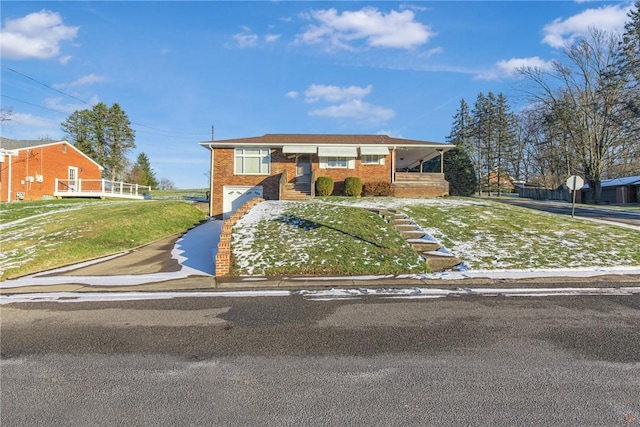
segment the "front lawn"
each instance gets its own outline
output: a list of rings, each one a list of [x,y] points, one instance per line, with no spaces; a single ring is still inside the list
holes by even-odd
[[[336,275],[392,274],[427,271],[426,265],[400,235],[385,221],[375,213],[363,209],[312,202],[263,202],[256,206],[234,227],[232,247],[235,265],[232,275]]]
[[[130,249],[186,230],[204,220],[204,215],[190,203],[174,201],[113,201],[69,200],[1,204],[0,229],[2,236],[2,251],[0,255],[0,280],[45,270]]]
[[[415,253],[382,218],[366,209],[396,209],[409,215],[473,270],[623,267],[640,265],[640,233],[636,230],[541,212],[480,199],[449,198],[445,199],[347,198],[328,198],[305,202],[265,202],[258,205],[234,228],[233,254],[236,266],[232,274],[245,275],[297,274],[304,275],[343,275],[411,273],[426,269],[424,263],[417,263]]]

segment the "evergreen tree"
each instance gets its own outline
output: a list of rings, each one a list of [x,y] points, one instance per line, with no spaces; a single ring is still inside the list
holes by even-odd
[[[515,115],[511,112],[504,95],[500,93],[497,98],[495,107],[496,115],[496,137],[495,146],[496,170],[498,194],[500,197],[503,180],[510,178],[503,176],[512,170],[511,166],[514,160],[516,147],[516,124]]]
[[[158,182],[155,175],[155,172],[152,168],[148,156],[143,152],[138,155],[136,162],[133,166],[131,170],[129,178],[130,182],[141,185],[149,186],[153,189],[157,189],[158,185]]]
[[[460,196],[472,196],[477,189],[478,179],[474,165],[479,161],[478,151],[473,143],[473,134],[472,119],[469,111],[469,107],[465,100],[461,99],[459,108],[453,118],[452,130],[446,140],[448,143],[457,145],[454,150],[447,151],[444,155],[444,161],[445,179],[450,183],[450,194]]]
[[[451,196],[470,196],[474,194],[478,185],[476,173],[472,162],[462,146],[458,145],[454,149],[447,151],[444,155],[444,164],[445,178],[449,183],[449,191]]]
[[[127,163],[127,153],[135,147],[135,133],[126,114],[117,103],[108,108],[104,103],[98,103],[90,110],[78,110],[71,114],[61,126],[69,141],[81,151],[105,168],[104,174],[114,180],[123,177]]]

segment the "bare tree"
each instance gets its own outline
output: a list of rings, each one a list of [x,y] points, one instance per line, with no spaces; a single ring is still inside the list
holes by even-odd
[[[631,122],[638,119],[631,116],[620,101],[626,84],[624,77],[606,72],[614,65],[619,38],[593,28],[589,36],[579,40],[564,50],[565,62],[555,61],[548,72],[539,68],[526,67],[519,71],[533,84],[536,90],[529,92],[532,99],[541,106],[548,122],[547,128],[556,132],[555,138],[566,138],[566,148],[571,151],[566,159],[571,160],[571,155],[575,154],[576,164],[568,164],[567,174],[576,173],[583,174],[594,193],[593,199],[597,202],[601,194],[601,181],[605,176],[607,168],[621,156],[626,156],[629,151],[637,142],[637,134],[633,135],[633,129],[638,127]]]
[[[7,122],[12,120],[13,114],[13,110],[11,107],[7,109],[0,109],[0,126],[2,126]]]

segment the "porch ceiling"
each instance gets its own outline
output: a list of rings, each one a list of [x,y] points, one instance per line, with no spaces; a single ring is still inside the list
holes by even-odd
[[[410,147],[396,147],[396,169],[405,169],[414,167],[419,165],[421,161],[427,161],[440,155],[439,149],[440,150],[448,151],[449,147],[445,146],[441,148],[425,147],[414,148]]]

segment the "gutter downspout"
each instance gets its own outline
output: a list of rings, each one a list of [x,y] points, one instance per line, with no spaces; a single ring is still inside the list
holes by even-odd
[[[214,179],[213,175],[214,165],[214,152],[211,146],[212,145],[209,145],[210,153],[210,181],[209,186],[210,184],[209,199],[209,214],[210,218],[212,216],[213,208],[213,189]]]
[[[13,156],[12,155],[8,155],[9,164],[8,169],[8,196],[7,201],[8,203],[12,202],[11,196],[12,194],[12,190],[11,192],[12,186],[12,160]]]

